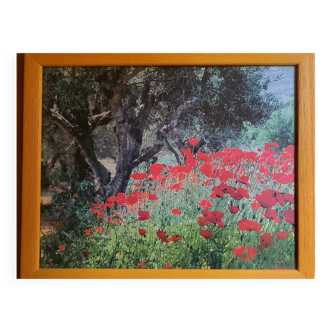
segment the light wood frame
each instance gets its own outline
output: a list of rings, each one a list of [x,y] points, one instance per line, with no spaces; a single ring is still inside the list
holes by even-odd
[[[287,279],[314,278],[315,268],[315,88],[315,54],[23,54],[18,61],[18,71],[24,74],[23,115],[23,144],[22,165],[18,164],[19,170],[22,166],[22,184],[19,188],[23,191],[18,192],[18,204],[20,204],[20,196],[22,193],[22,205],[18,207],[18,232],[19,249],[18,256],[20,272],[18,278],[166,278],[258,278]],[[296,200],[297,222],[296,226],[297,264],[297,270],[185,270],[91,269],[39,269],[40,227],[41,155],[42,101],[42,73],[43,67],[82,66],[143,66],[162,66],[169,65],[173,66],[240,65],[289,65],[296,66],[297,72],[296,98],[297,140],[297,163]],[[21,127],[20,118],[21,113],[18,109],[18,131]],[[18,74],[18,93],[20,93],[21,80]],[[21,174],[18,173],[18,181],[20,182]],[[18,102],[18,108],[22,106]]]

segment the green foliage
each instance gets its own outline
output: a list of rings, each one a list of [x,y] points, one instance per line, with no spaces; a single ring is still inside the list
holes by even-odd
[[[261,126],[253,126],[249,124],[246,124],[245,128],[242,132],[242,136],[239,143],[245,145],[253,147],[259,147],[263,149],[265,142],[278,142],[281,148],[285,148],[289,145],[294,145],[295,134],[294,132],[295,128],[294,117],[295,112],[294,107],[294,100],[291,100],[286,103],[284,108],[279,111],[273,112],[268,120]]]

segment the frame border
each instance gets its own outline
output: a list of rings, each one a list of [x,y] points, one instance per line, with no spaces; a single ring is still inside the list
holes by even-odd
[[[18,157],[22,153],[22,158],[18,158],[18,183],[22,180],[22,186],[18,190],[18,237],[18,278],[75,279],[89,278],[112,279],[223,279],[313,279],[315,274],[315,54],[305,53],[272,54],[268,53],[230,54],[176,54],[172,53],[128,54],[40,54],[17,54],[17,89],[18,142],[23,138],[23,147],[18,143]],[[163,66],[252,65],[297,66],[297,98],[296,102],[297,134],[297,181],[296,185],[297,207],[297,270],[150,270],[126,269],[121,270],[105,269],[39,269],[40,231],[40,196],[41,158],[42,93],[42,67],[89,66],[143,66]],[[19,87],[24,85],[23,94],[20,98],[22,91]],[[24,57],[24,64],[22,67],[22,57]]]

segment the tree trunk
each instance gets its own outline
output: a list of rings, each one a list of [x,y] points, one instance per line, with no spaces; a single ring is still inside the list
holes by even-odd
[[[111,174],[98,160],[95,154],[94,149],[93,139],[90,133],[87,124],[85,130],[76,131],[74,124],[72,124],[65,118],[60,114],[56,112],[52,112],[52,120],[63,132],[74,140],[81,151],[81,153],[84,158],[86,163],[89,165],[95,176],[95,182],[96,188],[98,193],[104,194],[104,187],[110,182]]]
[[[204,140],[205,139],[201,139],[197,145],[195,146],[194,146],[193,150],[193,154],[195,154],[195,155],[199,152],[200,148],[204,146],[206,143]]]
[[[86,176],[89,169],[89,166],[85,159],[82,155],[80,148],[77,146],[76,145],[75,156],[75,170],[77,175],[77,179],[78,181],[82,181],[86,179]]]
[[[111,174],[98,160],[96,156],[94,151],[93,140],[89,134],[85,136],[75,137],[75,141],[76,141],[86,162],[89,165],[95,176],[95,181],[97,192],[104,195],[104,187],[110,182]]]

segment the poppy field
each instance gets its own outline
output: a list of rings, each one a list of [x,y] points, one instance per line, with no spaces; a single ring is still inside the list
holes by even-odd
[[[188,139],[188,148],[182,150],[186,163],[182,165],[166,165],[157,161],[150,166],[141,164],[131,175],[126,192],[108,197],[98,196],[83,182],[58,196],[52,203],[52,209],[41,213],[41,222],[48,225],[47,230],[41,229],[40,267],[45,268],[103,268],[126,269],[295,269],[295,231],[294,160],[294,145],[281,149],[277,142],[265,143],[264,150],[247,151],[237,148],[225,148],[221,151],[214,153],[208,151],[193,153],[194,148],[199,142],[199,138]]]

